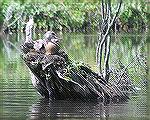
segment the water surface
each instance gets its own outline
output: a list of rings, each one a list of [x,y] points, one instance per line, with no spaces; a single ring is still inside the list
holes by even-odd
[[[22,34],[13,34],[1,38],[0,43],[0,101],[1,105],[0,110],[0,119],[4,120],[7,119],[17,119],[21,120],[28,119],[32,119],[36,120],[47,119],[83,119],[87,118],[92,119],[112,120],[121,119],[145,120],[149,119],[149,112],[150,114],[149,103],[150,99],[149,98],[148,82],[146,77],[149,72],[145,73],[145,65],[146,59],[142,56],[146,56],[150,55],[150,46],[149,37],[145,34],[140,35],[126,34],[118,34],[117,36],[113,36],[113,40],[111,50],[111,65],[116,67],[116,61],[120,60],[126,67],[136,56],[139,57],[138,65],[136,61],[132,64],[129,69],[129,74],[131,79],[138,89],[131,97],[130,95],[130,100],[125,102],[111,103],[107,104],[100,101],[85,101],[61,100],[57,100],[51,101],[46,99],[42,99],[36,92],[31,83],[29,72],[27,67],[20,58],[18,49],[24,38]],[[78,61],[82,61],[90,66],[93,70],[97,72],[97,69],[95,61],[95,54],[97,39],[97,34],[85,34],[73,33],[71,34],[65,34],[61,35],[63,38],[62,44],[62,48],[69,54],[70,59]],[[13,43],[12,45],[5,41],[9,41]]]

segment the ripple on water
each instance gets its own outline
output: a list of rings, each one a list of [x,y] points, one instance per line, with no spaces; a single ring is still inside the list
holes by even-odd
[[[91,119],[114,120],[119,119],[126,120],[130,119],[135,120],[146,120],[150,111],[148,110],[148,106],[147,95],[140,95],[135,97],[131,97],[129,101],[122,103],[117,103],[105,104],[98,101],[86,102],[80,101],[58,100],[51,101],[44,99],[39,99],[40,97],[38,96],[31,83],[30,77],[27,67],[24,65],[22,60],[20,60],[19,53],[10,48],[12,53],[14,52],[17,56],[13,59],[8,59],[5,54],[5,59],[0,58],[0,63],[2,67],[0,70],[0,101],[1,105],[0,112],[0,120],[7,120],[12,119],[16,120],[17,118],[20,120],[28,119],[41,120],[50,118],[55,119],[62,120],[63,118],[68,119],[85,119],[82,117],[95,117]],[[90,47],[91,43],[90,39],[95,39],[89,35],[86,38],[84,35],[80,34],[82,36],[80,40],[82,44],[78,44],[78,49],[68,49],[67,47],[74,46],[75,41],[79,41],[79,37],[75,37],[70,35],[65,37],[64,41],[68,41],[67,44],[69,43],[69,46],[64,43],[65,48],[73,58],[73,59],[82,60],[89,64],[94,68],[95,64],[95,47]],[[118,55],[124,64],[129,63],[133,56],[133,53],[142,47],[139,45],[133,45],[137,47],[131,47],[133,37],[129,38],[126,41],[122,42],[119,36],[119,41],[112,43],[112,51],[117,52],[111,57],[116,59]],[[87,44],[89,40],[89,46],[82,46],[86,39]],[[14,40],[17,38],[9,38]],[[96,39],[93,41],[97,41],[97,38]],[[14,55],[12,54],[11,58]],[[15,40],[18,41],[20,40]]]

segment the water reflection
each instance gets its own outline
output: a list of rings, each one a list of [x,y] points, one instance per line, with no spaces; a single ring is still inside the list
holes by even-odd
[[[141,98],[134,98],[133,97],[132,102],[114,103],[105,104],[105,103],[97,101],[87,102],[79,101],[59,100],[55,101],[51,101],[44,99],[40,99],[37,103],[32,105],[29,110],[29,119],[35,120],[39,120],[49,118],[58,118],[56,119],[63,118],[85,118],[90,117],[97,118],[105,120],[112,119],[119,116],[122,117],[126,118],[135,117],[142,117],[142,118],[146,117],[146,110],[147,108],[145,104],[146,104],[145,96],[141,96]]]
[[[39,99],[40,97],[36,94],[36,90],[33,89],[27,67],[24,64],[19,55],[19,51],[17,50],[11,45],[7,43],[5,47],[2,41],[6,39],[14,44],[18,48],[23,39],[23,35],[17,35],[11,35],[7,38],[1,38],[0,43],[0,101],[1,105],[0,110],[0,119],[4,120],[5,119],[9,120],[10,119],[33,119],[33,120],[53,119],[84,119],[84,117],[91,117],[88,119],[99,119],[106,120],[127,119],[142,120],[147,119],[150,112],[149,105],[150,105],[149,101],[149,94],[143,94],[143,90],[147,91],[146,85],[142,88],[141,81],[146,80],[147,82],[147,78],[145,76],[145,71],[143,67],[133,66],[129,69],[130,75],[133,81],[139,87],[143,89],[138,95],[132,96],[130,100],[126,102],[122,103],[115,103],[105,104],[99,101],[94,101],[90,102],[86,101],[76,101],[62,100],[50,101],[46,99]],[[63,37],[62,47],[66,50],[72,60],[83,61],[89,64],[92,68],[92,69],[96,70],[95,56],[95,52],[97,39],[97,35],[69,34],[64,34]],[[112,49],[111,64],[115,64],[115,60],[119,59],[126,65],[136,56],[140,55],[141,53],[149,57],[150,48],[149,39],[143,36],[137,36],[135,35],[127,36],[117,35],[119,36],[114,36],[116,40],[112,42]],[[139,42],[142,38],[143,43]]]
[[[100,103],[101,104],[99,104],[95,102],[91,102],[75,101],[68,101],[70,100],[62,101],[51,101],[51,102],[47,100],[43,99],[36,104],[33,104],[29,114],[32,119],[37,119],[48,117],[104,117],[104,115],[108,116],[108,113],[103,113],[107,111],[103,111],[104,107],[104,105]]]

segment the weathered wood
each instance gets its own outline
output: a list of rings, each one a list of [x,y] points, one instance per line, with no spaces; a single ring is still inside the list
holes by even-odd
[[[85,100],[90,99],[94,99],[109,100],[124,97],[122,98],[128,99],[128,95],[122,91],[121,82],[117,85],[112,83],[106,82],[106,80],[104,79],[102,74],[98,74],[93,71],[89,68],[86,65],[77,63],[68,59],[68,55],[62,50],[60,50],[59,44],[56,42],[58,42],[58,38],[54,32],[50,31],[49,31],[43,36],[47,36],[43,39],[40,39],[41,42],[39,47],[38,41],[36,42],[31,41],[31,35],[30,38],[26,37],[26,42],[21,45],[21,49],[22,51],[21,56],[30,71],[32,83],[33,85],[37,90],[40,95],[46,98],[55,99],[83,99]],[[28,27],[27,31],[31,31],[32,27]],[[55,49],[52,53],[53,48],[48,48],[50,47],[55,47]],[[106,52],[106,60],[107,58],[109,53]],[[47,46],[52,43],[53,45]]]
[[[37,52],[33,53],[28,50],[30,52],[24,52],[28,45],[28,44],[25,43],[22,48],[22,58],[25,62],[26,64],[29,68],[31,72],[32,80],[33,85],[41,95],[42,96],[46,98],[57,99],[108,99],[106,100],[116,98],[124,96],[128,100],[128,96],[121,91],[121,89],[114,85],[110,83],[106,83],[104,79],[98,74],[94,72],[84,64],[78,64],[74,65],[73,61],[70,61],[65,53],[60,50],[55,54],[49,55]]]

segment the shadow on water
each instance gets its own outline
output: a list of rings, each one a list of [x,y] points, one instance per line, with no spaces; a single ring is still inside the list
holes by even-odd
[[[0,101],[1,105],[0,112],[0,119],[5,120],[13,119],[17,120],[30,119],[36,120],[51,119],[55,119],[59,120],[64,119],[68,120],[72,119],[85,119],[90,118],[97,120],[115,120],[120,119],[127,120],[131,119],[132,120],[147,120],[150,112],[150,108],[148,106],[150,105],[149,100],[150,95],[147,91],[147,80],[148,80],[145,76],[145,67],[141,59],[143,54],[147,55],[149,60],[150,50],[149,38],[141,35],[138,36],[134,35],[123,35],[114,36],[115,41],[113,41],[112,45],[112,49],[111,64],[115,65],[115,61],[120,60],[126,66],[133,58],[138,56],[139,60],[143,66],[140,67],[136,66],[131,66],[129,70],[130,74],[130,78],[134,81],[133,82],[142,90],[137,93],[131,96],[130,100],[122,103],[114,103],[106,104],[99,101],[82,101],[56,100],[52,101],[45,99],[38,99],[40,98],[32,86],[28,69],[20,58],[19,53],[13,46],[14,44],[18,49],[23,39],[23,35],[11,35],[5,39],[5,47],[2,40],[0,40]],[[96,71],[95,56],[95,52],[97,39],[97,35],[67,34],[63,34],[62,48],[65,49],[71,59],[84,62],[90,65],[92,69]],[[6,40],[10,41],[13,44],[9,44]],[[139,42],[141,38],[143,42]]]
[[[59,118],[67,119],[67,118],[71,119],[80,118],[80,119],[91,118],[91,117],[96,119],[97,118],[104,120],[112,120],[121,117],[125,119],[127,119],[137,117],[142,118],[142,120],[146,119],[146,115],[144,112],[144,108],[146,111],[146,106],[144,105],[146,101],[143,101],[142,104],[137,102],[138,101],[134,99],[132,99],[132,103],[130,102],[114,103],[106,104],[102,102],[96,101],[86,102],[88,101],[77,101],[61,100],[51,101],[44,99],[40,99],[37,103],[32,105],[29,110],[28,119],[37,120],[50,118],[61,119]],[[144,96],[140,96],[143,98],[141,100],[146,98]]]

